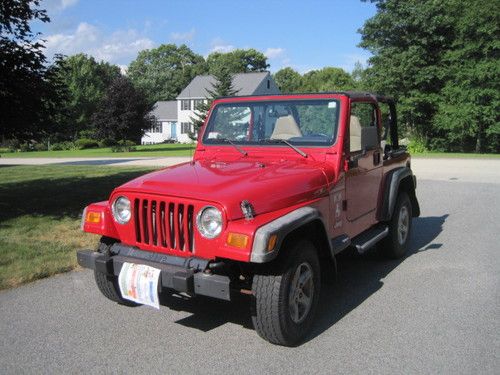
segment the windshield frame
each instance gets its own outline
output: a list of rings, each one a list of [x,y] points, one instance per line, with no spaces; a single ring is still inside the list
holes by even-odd
[[[226,146],[229,144],[225,141],[217,142],[217,138],[208,138],[215,116],[216,110],[221,107],[249,107],[261,105],[265,106],[285,104],[296,102],[307,104],[307,102],[336,102],[336,122],[332,123],[333,129],[332,138],[325,142],[321,142],[303,141],[301,142],[286,140],[294,146],[302,148],[329,148],[337,144],[339,135],[341,119],[344,104],[342,99],[337,96],[324,96],[326,97],[276,98],[268,99],[263,97],[250,100],[248,98],[234,98],[238,100],[229,100],[225,99],[220,101],[215,101],[212,107],[200,138],[201,144],[205,146]],[[288,147],[284,144],[266,142],[266,139],[260,139],[260,141],[241,141],[232,139],[231,141],[238,146],[261,148],[276,147]]]

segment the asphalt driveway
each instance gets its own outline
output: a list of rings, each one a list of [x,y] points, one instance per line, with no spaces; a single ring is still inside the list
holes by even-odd
[[[419,177],[418,193],[423,215],[414,221],[410,254],[402,261],[385,261],[372,254],[364,257],[341,256],[338,263],[340,273],[337,285],[325,289],[314,330],[305,343],[295,348],[278,347],[261,340],[252,329],[249,312],[249,300],[244,297],[229,303],[205,299],[187,300],[173,296],[166,298],[160,311],[146,307],[128,308],[116,305],[102,297],[95,287],[92,273],[85,270],[68,273],[0,293],[0,373],[73,373],[77,372],[178,374],[183,373],[217,374],[296,373],[382,373],[498,374],[500,370],[500,161],[474,161],[476,168],[463,167],[460,160],[423,162],[415,159],[414,168]]]

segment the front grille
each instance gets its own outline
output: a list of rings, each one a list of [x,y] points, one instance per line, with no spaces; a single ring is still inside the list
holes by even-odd
[[[173,250],[193,252],[194,248],[194,206],[189,204],[151,199],[144,199],[136,198],[134,201],[134,216],[136,240],[138,244],[143,244]]]

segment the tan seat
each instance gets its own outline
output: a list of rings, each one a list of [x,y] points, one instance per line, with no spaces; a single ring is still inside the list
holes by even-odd
[[[350,118],[350,151],[359,151],[362,149],[361,144],[361,140],[362,126],[361,126],[359,118],[357,116],[351,115]]]
[[[301,131],[299,127],[291,114],[286,116],[282,116],[277,119],[275,125],[273,132],[270,138],[273,139],[282,139],[287,140],[293,137],[301,137],[302,135]]]

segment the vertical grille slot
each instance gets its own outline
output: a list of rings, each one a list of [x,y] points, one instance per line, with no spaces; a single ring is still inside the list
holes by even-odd
[[[188,251],[193,252],[194,242],[193,217],[194,213],[194,209],[193,205],[189,205],[187,211],[186,220],[187,224],[186,227],[188,246]]]
[[[186,252],[194,252],[194,206],[186,203],[165,202],[160,200],[137,198],[134,201],[133,213],[136,243],[141,244]]]
[[[175,227],[174,222],[175,224],[174,215],[174,205],[175,204],[171,203],[168,206],[168,229],[170,241],[170,248],[174,249],[176,245],[175,236]]]
[[[140,215],[142,219],[141,224],[143,240],[144,243],[149,244],[149,240],[150,238],[148,228],[149,227],[148,222],[148,200],[144,199],[142,202],[141,213]]]
[[[179,248],[180,250],[184,250],[184,246],[186,242],[185,237],[185,233],[186,233],[184,225],[184,220],[183,220],[185,216],[184,213],[184,205],[179,203],[178,208],[177,222],[179,237],[178,235],[179,241]]]
[[[156,219],[158,235],[158,242],[159,246],[166,247],[167,247],[166,239],[165,222],[165,202],[160,202],[157,211]]]
[[[140,204],[140,200],[135,198],[134,203],[134,221],[135,225],[136,241],[140,243],[141,241],[141,235],[140,216],[140,208],[139,210]]]

